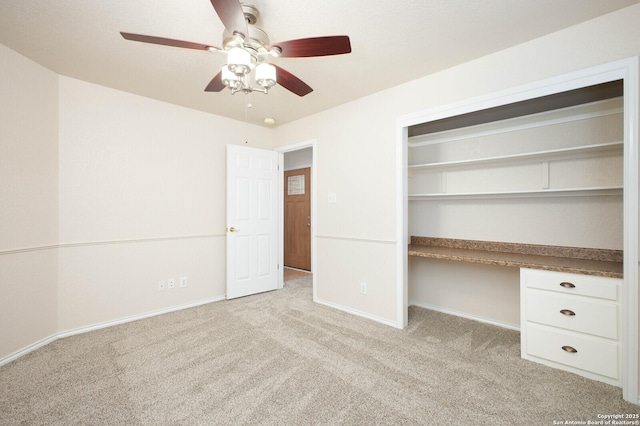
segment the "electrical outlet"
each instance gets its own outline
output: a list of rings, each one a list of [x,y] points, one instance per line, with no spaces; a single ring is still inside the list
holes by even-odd
[[[360,293],[364,295],[368,294],[367,293],[367,284],[365,282],[361,282],[360,285]]]
[[[165,282],[163,280],[159,280],[161,281],[158,281],[158,291],[162,291],[165,290]]]
[[[167,280],[167,286],[169,289],[173,289],[175,286],[175,282],[174,278],[171,278]]]
[[[187,276],[182,276],[184,277],[180,277],[180,287],[182,288],[187,287],[188,281],[188,280]]]

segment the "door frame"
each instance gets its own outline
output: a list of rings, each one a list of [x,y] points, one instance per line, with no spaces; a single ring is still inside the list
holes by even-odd
[[[639,135],[640,131],[640,57],[633,57],[577,71],[460,101],[399,117],[396,126],[396,195],[397,322],[398,328],[406,328],[408,321],[408,260],[407,247],[409,242],[408,227],[408,183],[407,179],[408,155],[408,128],[413,125],[560,92],[617,80],[623,80],[624,90],[624,137],[623,232],[624,280],[621,291],[622,344],[622,384],[623,398],[634,404],[640,404],[639,385],[640,380],[638,348],[639,344],[639,311],[640,228],[638,208],[640,195],[640,174],[638,162],[640,155]]]
[[[317,194],[316,187],[317,164],[316,145],[317,139],[310,140],[279,147],[275,149],[279,154],[279,183],[280,187],[278,205],[279,203],[278,224],[278,263],[280,266],[278,273],[278,289],[283,288],[284,282],[284,179],[284,154],[308,148],[312,149],[311,176],[310,188],[311,194],[310,206],[311,210],[311,265],[313,296],[313,300],[316,301],[316,207],[316,198]]]

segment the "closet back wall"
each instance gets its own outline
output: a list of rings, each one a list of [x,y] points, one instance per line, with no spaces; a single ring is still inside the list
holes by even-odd
[[[430,193],[425,197],[412,197],[409,206],[409,235],[536,244],[598,248],[621,250],[623,242],[622,183],[622,151],[623,129],[622,97],[538,114],[419,137],[410,139],[409,164],[429,164],[435,167],[422,167],[412,170],[409,185],[409,193]],[[497,157],[494,161],[472,161]],[[619,188],[598,191],[594,188]]]
[[[549,245],[600,248],[621,250],[623,243],[622,158],[623,125],[622,97],[527,116],[411,138],[409,144],[409,235],[420,236]],[[513,328],[519,328],[519,269],[414,258],[409,261],[409,299],[411,304],[486,321]]]

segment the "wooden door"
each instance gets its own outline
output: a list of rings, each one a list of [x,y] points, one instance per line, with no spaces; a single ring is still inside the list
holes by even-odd
[[[229,299],[277,289],[278,199],[278,156],[276,152],[242,146],[228,145],[227,150],[227,272],[226,297]]]
[[[311,246],[310,187],[310,168],[306,168],[284,172],[284,265],[289,267],[311,271]]]

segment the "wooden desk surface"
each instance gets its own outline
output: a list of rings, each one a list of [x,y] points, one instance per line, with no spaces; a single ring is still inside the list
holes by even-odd
[[[424,237],[412,237],[407,251],[410,256],[504,266],[519,267],[618,278],[623,278],[622,251],[612,250],[549,246],[525,244],[491,242],[470,240],[459,240]]]

